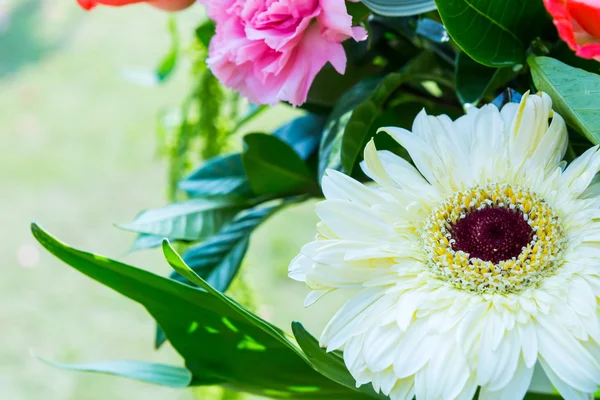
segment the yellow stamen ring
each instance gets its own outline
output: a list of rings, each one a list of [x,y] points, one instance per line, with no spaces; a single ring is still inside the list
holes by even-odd
[[[560,264],[560,258],[564,244],[560,219],[545,201],[529,190],[505,184],[491,184],[482,186],[476,186],[464,191],[456,193],[440,204],[432,213],[425,224],[422,236],[424,251],[428,258],[430,271],[440,278],[464,290],[485,293],[513,293],[538,284],[543,278],[553,273]],[[490,208],[509,210],[512,220],[517,215],[525,221],[531,229],[531,237],[529,243],[521,249],[520,254],[507,258],[495,263],[489,260],[473,257],[468,253],[456,247],[455,227],[471,215],[478,214]],[[496,210],[493,214],[497,221],[500,211]],[[488,239],[487,247],[495,243],[492,239]]]

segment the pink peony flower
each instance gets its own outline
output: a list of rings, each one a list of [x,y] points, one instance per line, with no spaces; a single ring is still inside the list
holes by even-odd
[[[367,32],[361,27],[352,27],[352,17],[348,14],[344,0],[201,0],[208,8],[209,16],[216,21],[216,33],[211,42],[207,64],[223,84],[236,90],[256,104],[274,104],[280,101],[287,101],[294,105],[299,105],[305,102],[311,85],[317,74],[328,61],[342,75],[345,71],[347,59],[341,42],[349,38],[359,41],[366,39]]]
[[[561,37],[578,56],[583,58],[600,60],[600,0],[544,0],[544,3],[549,13],[552,15],[554,23]]]

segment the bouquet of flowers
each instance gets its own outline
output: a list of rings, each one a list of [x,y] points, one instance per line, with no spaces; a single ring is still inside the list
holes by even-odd
[[[600,386],[600,182],[596,174],[600,169],[600,3],[589,0],[295,0],[186,0],[77,0],[85,8],[145,3],[171,12],[189,7],[207,10],[209,19],[200,23],[195,33],[195,85],[171,141],[172,157],[171,203],[162,208],[145,210],[122,228],[138,233],[135,249],[160,246],[174,271],[168,278],[67,246],[34,224],[31,231],[42,246],[72,267],[144,306],[157,323],[156,347],[168,342],[183,357],[183,367],[123,361],[61,367],[114,374],[172,387],[220,385],[229,390],[285,399],[516,399],[590,399]],[[254,314],[226,294],[240,268],[253,231],[272,215],[311,198],[318,198],[316,235],[289,264],[289,277],[311,288],[304,306],[317,307],[331,291],[343,292],[346,299],[317,339],[296,321],[289,334]],[[241,153],[223,153],[233,134],[268,107],[294,107],[303,113],[273,132],[244,134]],[[164,80],[176,64],[177,50],[164,60],[156,76]]]

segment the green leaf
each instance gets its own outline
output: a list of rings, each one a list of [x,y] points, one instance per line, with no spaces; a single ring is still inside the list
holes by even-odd
[[[219,384],[232,389],[274,398],[339,399],[362,399],[365,395],[330,380],[314,370],[301,350],[279,329],[246,310],[234,301],[214,289],[190,270],[179,256],[167,243],[163,244],[166,259],[178,272],[204,290],[197,289],[109,259],[105,257],[76,250],[58,241],[34,224],[32,228],[33,235],[51,253],[81,272],[144,306],[159,324],[175,349],[185,360],[186,366],[193,376],[192,385],[210,385]]]
[[[340,74],[328,63],[317,75],[309,91],[306,105],[312,105],[318,108],[327,110],[327,114],[331,111],[331,107],[334,107],[336,103],[343,100],[343,96],[355,85],[359,82],[378,73],[380,68],[373,65],[354,65],[349,63],[344,74]]]
[[[330,168],[335,169],[341,169],[341,156],[340,152],[344,131],[354,109],[368,98],[381,81],[381,77],[371,77],[360,82],[354,86],[341,97],[340,101],[336,104],[325,125],[322,136],[319,151],[319,177],[322,177],[326,169]]]
[[[343,169],[351,173],[372,131],[371,127],[377,118],[383,111],[384,104],[388,99],[401,84],[410,81],[418,81],[418,77],[414,75],[399,73],[393,73],[386,76],[368,98],[354,109],[345,127],[343,135],[341,151],[341,158]]]
[[[163,241],[163,249],[167,260],[172,267],[180,274],[185,277],[191,282],[210,293],[223,299],[242,311],[257,324],[267,331],[272,331],[274,327],[270,324],[244,309],[235,302],[213,288],[192,270],[185,263],[169,244],[168,241]],[[337,380],[335,374],[330,374],[330,376],[323,374],[326,377],[351,389],[355,390],[355,382],[353,378],[348,379],[349,373],[343,374],[338,372],[339,377],[344,379]],[[371,390],[363,391],[371,397],[381,397]],[[311,365],[310,358],[306,354],[302,353],[303,358]],[[302,337],[305,343],[310,340],[305,333]],[[321,368],[324,368],[324,362],[319,362]],[[337,370],[339,366],[339,362],[335,368]],[[278,330],[277,335],[282,333]],[[294,345],[294,350],[298,350]],[[313,342],[316,339],[312,338]],[[286,338],[288,344],[289,342]]]
[[[214,21],[209,19],[200,25],[196,28],[195,33],[197,40],[202,44],[205,49],[208,49],[211,40],[215,33],[216,25]]]
[[[268,195],[292,193],[307,189],[314,185],[314,181],[310,171],[305,163],[294,150],[294,149],[277,137],[270,135],[255,133],[244,136],[245,151],[242,156],[244,167],[255,195]]]
[[[179,34],[178,36],[176,21],[174,17],[169,17],[168,28],[171,38],[171,47],[168,54],[165,56],[157,68],[156,73],[159,82],[165,81],[173,72],[177,64],[178,55],[179,51]]]
[[[268,215],[269,207],[262,207],[256,210],[252,210],[225,227],[219,232],[198,245],[189,248],[184,255],[185,262],[200,276],[208,281],[210,285],[221,292],[225,292],[238,272],[249,245],[249,235]],[[155,347],[158,348],[166,341],[166,337],[160,326],[157,326],[155,338]],[[174,270],[170,278],[188,284],[193,284]]]
[[[455,76],[456,91],[461,104],[477,105],[485,96],[492,93],[512,79],[516,74],[512,67],[496,68],[488,67],[479,63],[472,59],[464,52],[457,53]]]
[[[417,15],[435,9],[435,4],[433,0],[363,0],[363,3],[378,14],[386,16],[408,16]]]
[[[536,88],[549,94],[553,101],[553,107],[565,120],[570,126],[586,137],[594,144],[600,144],[600,76],[580,69],[571,67],[557,60],[546,57],[530,57],[528,61]]]
[[[405,91],[400,91],[399,87],[405,83],[409,83],[415,86],[423,81],[423,88],[426,82],[431,82],[432,75],[403,72],[389,74],[380,82],[371,95],[354,109],[340,126],[344,128],[341,146],[341,159],[343,170],[352,173],[360,158],[367,142],[376,135],[377,130],[382,126],[382,120],[391,120],[387,114],[392,111],[400,114],[393,125],[408,128],[412,125],[412,121],[419,111],[425,108],[429,111],[435,110],[435,114],[442,113],[453,115],[454,111],[451,105],[446,106],[423,96],[415,95]],[[414,113],[415,103],[418,108]],[[438,85],[433,87],[439,91]],[[420,55],[417,59],[421,59]]]
[[[246,251],[251,233],[269,217],[289,203],[284,201],[278,201],[275,205],[261,206],[243,212],[217,234],[212,236],[203,242],[188,249],[183,257],[186,264],[216,290],[223,292],[228,288],[239,268]],[[175,272],[172,278],[188,284],[191,283]]]
[[[289,198],[268,206],[260,206],[241,213],[228,225],[222,228],[220,232],[201,243],[189,248],[182,258],[190,268],[217,290],[221,292],[225,292],[238,272],[248,247],[250,236],[254,229],[272,215],[291,202],[298,198]],[[156,331],[155,342],[155,347],[160,347],[166,339],[163,331],[158,327]],[[175,271],[170,275],[172,279],[188,284],[193,284]]]
[[[351,173],[363,147],[366,138],[371,130],[371,126],[381,111],[373,101],[366,101],[358,106],[353,112],[351,117],[344,131],[344,135],[342,140],[341,155],[342,166],[346,172]]]
[[[523,64],[525,60],[525,53],[531,42],[541,31],[548,20],[542,1],[508,0],[495,1],[491,0],[436,0],[438,11],[449,34],[459,47],[472,58],[482,64],[492,67],[503,67],[518,64]]]
[[[246,202],[234,197],[208,197],[204,198],[198,198],[171,204],[161,208],[143,211],[129,224],[118,225],[125,230],[180,240],[196,241],[213,234],[219,230],[221,226],[230,221],[239,210],[245,206]]]
[[[70,364],[54,362],[42,359],[42,361],[51,366],[63,369],[85,372],[93,372],[117,376],[154,384],[174,388],[184,388],[189,386],[192,380],[192,375],[190,371],[184,368],[167,365],[134,361],[123,360],[91,363],[83,364]]]
[[[243,166],[241,154],[238,153],[211,158],[179,183],[178,187],[192,197],[227,195],[237,195],[248,198],[253,195],[250,185]]]
[[[296,118],[290,122],[282,126],[275,131],[273,135],[281,139],[292,147],[297,154],[304,160],[308,159],[318,147],[321,137],[322,131],[325,121],[325,117],[311,113],[309,113],[301,117]]]

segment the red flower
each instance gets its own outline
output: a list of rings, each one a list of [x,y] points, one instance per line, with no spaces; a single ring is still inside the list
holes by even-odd
[[[81,7],[87,10],[91,9],[97,5],[119,6],[123,6],[131,4],[144,2],[161,9],[168,11],[176,11],[184,9],[192,5],[196,0],[77,0]]]
[[[551,15],[561,37],[578,56],[583,58],[600,60],[600,1],[596,0],[544,0],[544,4]]]

